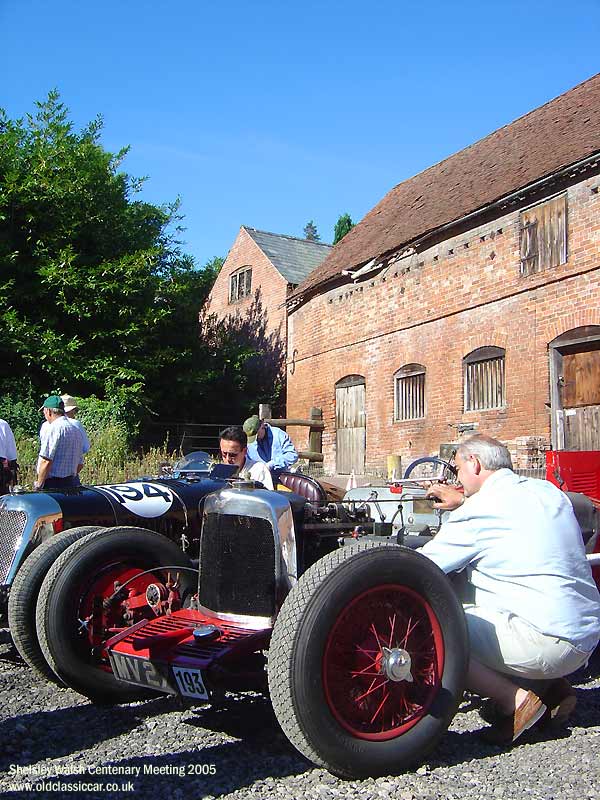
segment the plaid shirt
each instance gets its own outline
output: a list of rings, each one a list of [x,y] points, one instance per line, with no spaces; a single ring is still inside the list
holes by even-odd
[[[40,457],[52,462],[49,473],[49,477],[62,478],[72,476],[77,474],[79,464],[83,464],[83,440],[79,429],[75,426],[64,416],[60,416],[52,421],[48,426],[42,426],[40,433],[42,439],[40,453]]]

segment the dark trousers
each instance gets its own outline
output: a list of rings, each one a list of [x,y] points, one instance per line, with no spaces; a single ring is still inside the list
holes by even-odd
[[[56,489],[75,488],[81,486],[80,480],[78,475],[71,475],[73,476],[59,477],[50,477],[45,480],[43,488],[46,490],[49,489]]]

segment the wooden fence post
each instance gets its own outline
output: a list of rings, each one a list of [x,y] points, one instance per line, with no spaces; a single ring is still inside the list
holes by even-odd
[[[316,428],[310,428],[309,439],[309,451],[322,454],[322,425]],[[322,422],[323,416],[321,408],[311,407],[309,417],[311,421]]]

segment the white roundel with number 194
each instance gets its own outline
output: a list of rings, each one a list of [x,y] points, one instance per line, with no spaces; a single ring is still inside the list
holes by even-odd
[[[96,488],[108,493],[122,505],[134,514],[146,518],[152,518],[161,516],[167,512],[173,504],[174,496],[170,489],[162,485],[148,482],[134,482],[136,483],[100,486]]]

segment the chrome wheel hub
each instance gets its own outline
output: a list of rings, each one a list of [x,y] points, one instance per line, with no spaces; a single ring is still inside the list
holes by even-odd
[[[411,671],[411,659],[409,654],[406,650],[399,648],[390,648],[382,647],[382,658],[380,668],[381,672],[385,674],[387,678],[395,682],[405,681],[409,682],[413,682],[413,677]]]

